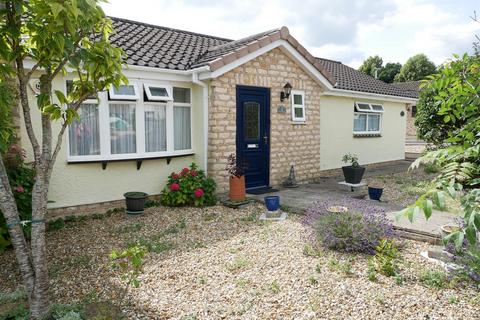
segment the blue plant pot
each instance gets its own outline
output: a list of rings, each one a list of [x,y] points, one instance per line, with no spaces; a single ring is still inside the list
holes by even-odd
[[[280,197],[278,196],[268,196],[264,198],[266,206],[268,211],[276,211],[279,209],[280,205]]]
[[[381,196],[383,192],[383,188],[372,187],[368,187],[369,198],[373,200],[381,201],[380,200]]]

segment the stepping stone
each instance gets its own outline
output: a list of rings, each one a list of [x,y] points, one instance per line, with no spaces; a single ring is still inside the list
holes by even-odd
[[[262,213],[262,214],[259,219],[259,220],[264,221],[281,221],[286,220],[287,216],[287,213],[279,210],[271,212],[269,211]]]

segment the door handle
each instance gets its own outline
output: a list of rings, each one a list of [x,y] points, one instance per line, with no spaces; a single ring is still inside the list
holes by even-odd
[[[265,134],[263,138],[264,140],[264,144],[267,145],[268,143],[268,136],[266,135]]]

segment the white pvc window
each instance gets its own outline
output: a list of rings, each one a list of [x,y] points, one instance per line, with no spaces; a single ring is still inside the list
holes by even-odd
[[[138,87],[136,83],[130,83],[127,85],[121,85],[117,87],[113,86],[112,85],[109,89],[109,96],[111,100],[130,100],[134,101],[139,99],[139,94]]]
[[[297,122],[303,122],[306,120],[305,109],[305,93],[302,91],[292,91],[291,93],[292,109],[292,121]]]
[[[384,112],[384,108],[383,105],[378,104],[374,104],[359,102],[355,102],[355,111],[360,112],[365,112],[382,113]]]
[[[72,122],[68,129],[68,161],[73,162],[149,158],[193,153],[191,89],[187,87],[174,87],[170,85],[150,83],[146,84],[141,81],[136,81],[115,89],[111,88],[106,92],[99,92],[96,100],[87,100],[78,110],[79,117]],[[151,101],[148,97],[146,88],[149,88],[151,94],[156,95],[155,88],[166,88],[171,100]],[[166,96],[160,92],[159,96]],[[138,97],[137,101],[132,99]]]
[[[148,101],[169,101],[173,100],[173,98],[171,92],[171,87],[169,86],[162,85],[148,84],[144,84],[144,87],[146,95],[148,99]]]

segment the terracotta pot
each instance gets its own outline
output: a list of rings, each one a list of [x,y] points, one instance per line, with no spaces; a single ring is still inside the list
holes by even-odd
[[[243,176],[239,177],[233,176],[231,176],[229,181],[230,185],[230,191],[229,196],[231,201],[240,201],[245,200],[246,195],[245,192],[245,177]]]

